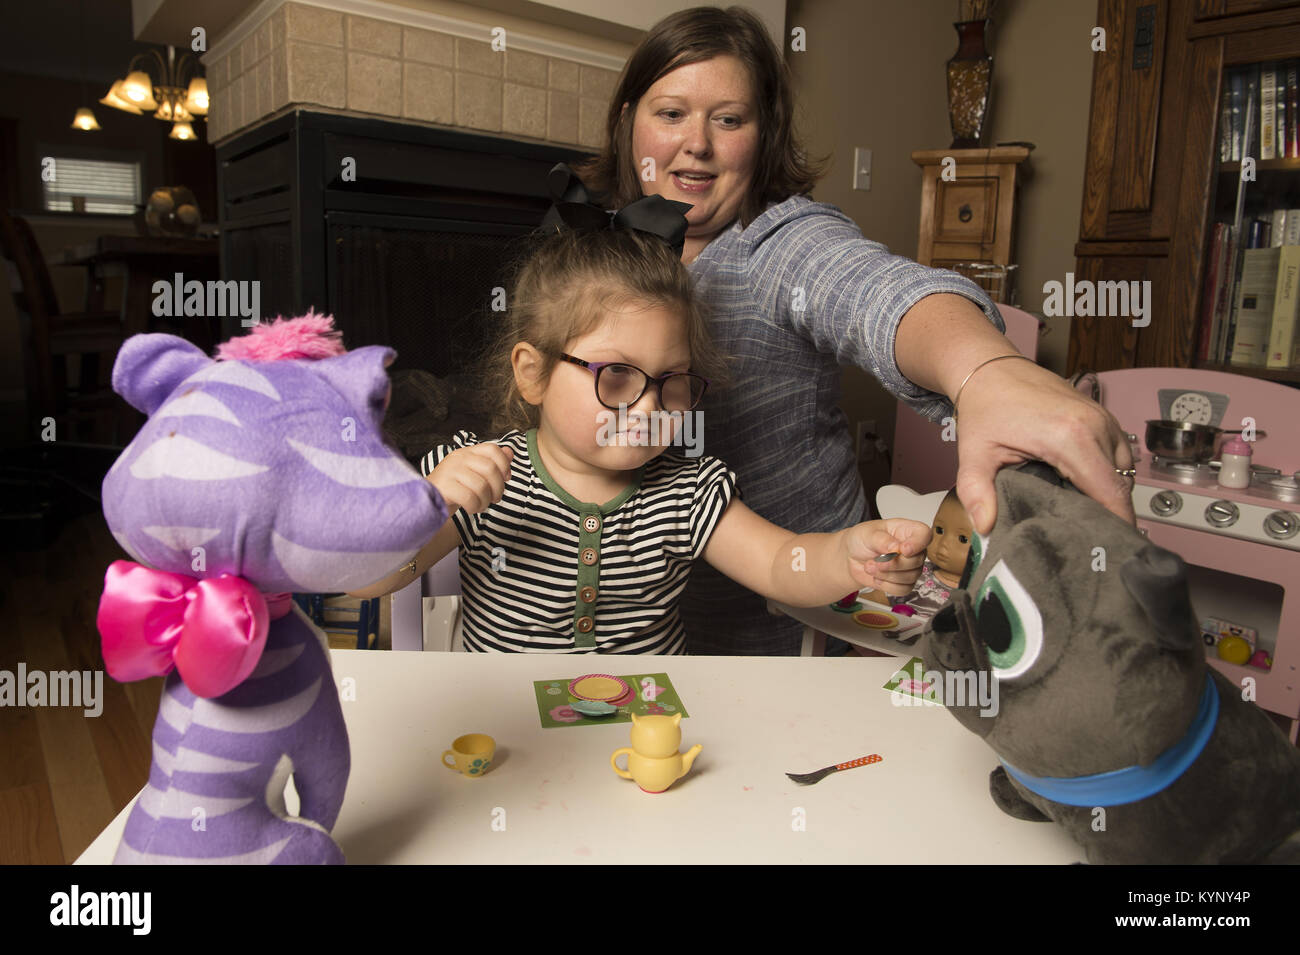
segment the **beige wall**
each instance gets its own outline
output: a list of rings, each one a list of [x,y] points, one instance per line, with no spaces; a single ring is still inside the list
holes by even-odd
[[[865,235],[906,256],[917,252],[921,171],[909,158],[912,150],[946,147],[952,140],[947,118],[944,64],[956,51],[955,5],[943,0],[896,0],[867,4],[854,0],[789,0],[786,35],[796,25],[807,30],[807,52],[786,54],[795,78],[802,120],[811,154],[831,156],[830,171],[814,195],[840,207],[858,223]],[[1094,4],[1002,0],[991,44],[995,60],[988,143],[1016,140],[1037,144],[1030,160],[1033,178],[1021,189],[1017,241],[1021,308],[1041,311],[1043,283],[1074,268],[1073,246],[1078,234],[1092,69],[1089,32],[1095,21]],[[896,401],[864,371],[845,369],[843,407],[851,420],[874,419],[891,446]],[[1064,368],[1069,319],[1058,319],[1040,343],[1040,359],[1060,373]],[[852,150],[859,145],[873,152],[872,189],[867,193],[851,189]],[[862,467],[868,489],[889,481],[883,461]]]

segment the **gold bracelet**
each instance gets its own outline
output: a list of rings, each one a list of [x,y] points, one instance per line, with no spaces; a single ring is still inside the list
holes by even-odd
[[[408,569],[412,574],[416,574],[417,563],[417,559],[413,558],[405,567],[404,569]]]
[[[1003,359],[1016,358],[1033,361],[1034,360],[1018,353],[995,356],[982,362],[969,372],[960,385],[952,402],[954,414],[954,421],[957,417],[957,404],[966,385],[974,374],[986,365]]]

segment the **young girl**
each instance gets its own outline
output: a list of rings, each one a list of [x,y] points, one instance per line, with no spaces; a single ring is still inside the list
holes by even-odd
[[[722,374],[681,260],[659,238],[621,229],[561,231],[543,240],[517,273],[492,381],[502,399],[499,440],[483,440],[465,431],[427,455],[421,469],[442,495],[452,516],[412,563],[356,595],[373,596],[401,588],[460,545],[464,646],[473,651],[684,653],[686,636],[676,605],[695,560],[700,557],[747,588],[775,600],[802,607],[832,602],[854,587],[880,587],[904,593],[916,579],[931,532],[924,524],[903,520],[866,522],[836,533],[792,534],[759,517],[741,502],[735,476],[720,460],[698,453],[706,411],[697,410],[708,380]],[[686,444],[686,454],[665,454],[665,441]]]

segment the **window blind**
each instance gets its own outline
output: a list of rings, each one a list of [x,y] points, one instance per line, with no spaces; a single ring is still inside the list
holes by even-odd
[[[139,162],[122,162],[54,157],[53,181],[43,182],[45,211],[73,211],[72,197],[80,196],[85,198],[86,213],[133,214],[141,201],[140,166]]]

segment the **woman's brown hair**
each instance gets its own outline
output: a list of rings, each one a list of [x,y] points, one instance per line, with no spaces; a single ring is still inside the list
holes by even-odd
[[[793,127],[793,94],[787,65],[760,18],[745,8],[734,6],[724,9],[699,6],[670,15],[652,27],[627,62],[608,110],[606,139],[601,153],[577,170],[589,187],[605,196],[610,207],[622,207],[643,195],[632,148],[632,127],[639,100],[654,83],[677,68],[723,55],[735,56],[748,69],[759,114],[759,150],[751,184],[739,212],[742,225],[750,224],[770,203],[809,193],[821,174],[824,161],[808,160]]]
[[[543,355],[541,378],[547,381],[567,343],[597,327],[610,309],[632,304],[667,308],[679,314],[684,322],[692,371],[710,380],[710,390],[725,384],[725,364],[711,340],[705,316],[695,298],[691,276],[674,251],[660,239],[625,230],[564,230],[528,240],[533,248],[517,263],[510,286],[503,326],[485,359],[485,389],[499,401],[491,429],[499,435],[512,429],[525,430],[538,424],[539,410],[524,399],[517,386],[511,357],[515,343],[528,342]]]

